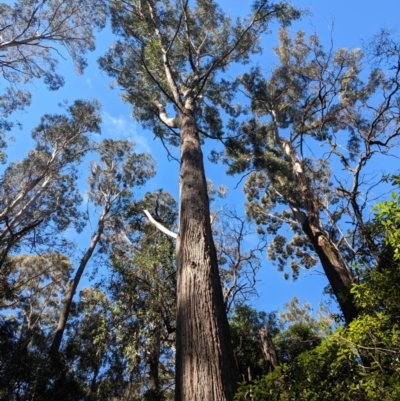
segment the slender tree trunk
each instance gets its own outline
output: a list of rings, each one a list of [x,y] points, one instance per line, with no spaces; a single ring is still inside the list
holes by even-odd
[[[157,322],[157,326],[153,334],[154,338],[152,339],[151,344],[150,354],[148,358],[149,372],[149,388],[152,398],[150,398],[155,400],[159,398],[160,392],[159,368],[159,364],[161,343],[161,336],[160,327],[161,321],[159,325]]]
[[[105,219],[111,207],[108,201],[100,217],[97,230],[92,240],[79,265],[74,278],[69,283],[63,303],[63,307],[59,317],[58,327],[51,346],[50,349],[50,355],[55,355],[59,350],[69,314],[73,298],[85,268],[93,253],[96,246],[99,241],[104,230],[104,225]]]
[[[217,258],[211,230],[208,195],[203,163],[203,157],[195,121],[191,112],[187,110],[187,114],[180,113],[177,120],[181,138],[180,201],[180,224],[177,242],[177,310],[176,341],[176,401],[229,401],[233,399],[238,379],[218,269]]]

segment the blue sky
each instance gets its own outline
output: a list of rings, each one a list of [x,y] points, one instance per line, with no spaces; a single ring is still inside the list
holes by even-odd
[[[98,34],[97,50],[88,56],[89,65],[82,77],[75,75],[74,67],[70,59],[60,60],[59,69],[66,80],[65,86],[56,92],[48,92],[40,81],[29,84],[33,95],[32,104],[23,114],[13,115],[24,123],[24,130],[11,132],[16,141],[11,143],[8,150],[9,160],[21,159],[30,148],[29,132],[39,121],[41,114],[59,112],[58,103],[66,99],[70,101],[81,98],[98,99],[103,107],[102,136],[123,139],[132,139],[137,145],[137,150],[149,152],[156,158],[158,166],[158,175],[147,185],[146,190],[162,188],[177,197],[178,191],[178,163],[168,162],[166,152],[159,142],[153,140],[153,133],[145,131],[134,121],[130,118],[130,106],[121,102],[118,90],[110,90],[108,86],[110,81],[109,77],[98,69],[96,59],[103,54],[114,39],[107,29]],[[322,38],[324,45],[329,46],[332,36],[334,48],[345,47],[351,48],[358,47],[382,27],[398,29],[398,19],[400,8],[398,0],[383,0],[378,3],[371,0],[338,0],[334,1],[324,0],[296,0],[292,4],[310,10],[312,14],[295,23],[290,31],[304,30],[309,33],[316,33]],[[302,274],[297,282],[285,281],[281,273],[277,271],[266,259],[258,278],[259,280],[258,291],[261,296],[252,303],[259,308],[269,311],[279,307],[296,295],[302,300],[309,300],[315,308],[322,298],[322,289],[327,283],[325,277],[316,270]],[[220,202],[219,207],[235,204],[240,213],[244,213],[243,208],[244,198],[241,188],[234,189],[240,177],[226,177],[223,166],[206,163],[206,174],[216,185],[225,184],[229,187],[228,198]],[[264,50],[262,56],[256,60],[266,70],[272,68],[275,61],[272,50],[277,38],[277,26],[272,26],[272,33],[263,40]],[[247,2],[240,0],[224,0],[220,2],[224,10],[234,15],[248,12]],[[86,232],[79,242],[83,245],[87,243],[90,233]]]

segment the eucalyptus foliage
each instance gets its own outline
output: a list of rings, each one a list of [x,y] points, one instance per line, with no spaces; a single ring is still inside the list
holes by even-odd
[[[106,55],[100,59],[100,66],[115,80],[114,85],[124,89],[122,99],[132,105],[133,117],[164,140],[175,145],[179,144],[179,134],[163,123],[159,107],[167,106],[167,112],[176,112],[182,108],[182,102],[190,99],[196,109],[195,115],[198,126],[205,135],[220,138],[223,134],[223,123],[218,106],[228,105],[231,98],[229,82],[222,75],[232,63],[249,63],[251,55],[260,51],[258,40],[261,33],[267,31],[267,24],[274,19],[287,26],[292,19],[300,17],[299,11],[285,3],[274,4],[266,1],[258,1],[253,6],[253,14],[234,21],[213,1],[197,1],[192,5],[187,1],[166,1],[150,2],[139,0],[126,1],[114,0],[112,4],[112,26],[115,33],[121,38],[114,43]],[[234,107],[229,108],[231,115],[238,115]],[[167,65],[171,75],[165,73]]]
[[[36,146],[22,160],[10,163],[5,170],[1,177],[0,202],[0,263],[4,263],[5,259],[10,252],[18,250],[23,246],[29,247],[30,251],[35,250],[44,250],[49,246],[56,246],[55,234],[62,232],[68,227],[73,227],[79,232],[84,227],[84,214],[78,207],[82,199],[77,183],[78,173],[78,166],[87,152],[91,149],[92,142],[88,134],[100,132],[99,104],[95,102],[83,101],[77,101],[72,105],[67,107],[67,114],[46,115],[41,118],[41,122],[31,133]]]
[[[0,3],[0,74],[4,93],[0,93],[0,148],[5,147],[4,132],[10,130],[14,124],[9,117],[15,110],[20,110],[31,103],[32,94],[25,85],[35,79],[43,79],[49,90],[56,90],[64,84],[64,79],[57,71],[57,67],[60,57],[65,58],[64,51],[73,59],[78,73],[82,73],[87,63],[84,57],[85,53],[95,49],[95,39],[94,30],[105,26],[107,3],[103,0],[17,0],[13,3],[9,2]],[[1,157],[5,161],[5,154],[1,152]]]
[[[325,49],[317,35],[306,36],[301,30],[292,38],[287,29],[281,29],[279,45],[275,49],[280,64],[265,76],[260,67],[254,67],[250,73],[243,74],[239,80],[250,99],[251,117],[243,124],[232,124],[233,134],[226,142],[226,153],[222,156],[229,165],[229,173],[248,173],[245,191],[248,199],[247,211],[257,224],[259,234],[271,239],[268,254],[282,272],[289,264],[295,280],[302,270],[321,264],[347,321],[351,321],[358,313],[349,290],[354,278],[351,267],[360,251],[364,254],[363,262],[373,266],[381,257],[368,227],[371,192],[376,193],[379,185],[386,176],[384,171],[375,171],[374,159],[377,164],[394,154],[399,134],[399,54],[395,43],[380,35],[366,50],[373,56],[368,59],[361,49]],[[289,239],[282,228],[287,226],[293,234]],[[286,279],[291,275],[285,271]]]

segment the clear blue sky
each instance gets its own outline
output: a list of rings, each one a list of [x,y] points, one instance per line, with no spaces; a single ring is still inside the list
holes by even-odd
[[[32,105],[22,114],[16,117],[24,123],[24,130],[11,133],[17,140],[10,144],[8,152],[10,160],[22,158],[30,147],[29,132],[38,122],[42,114],[59,112],[58,103],[65,99],[71,101],[81,98],[97,98],[103,104],[103,117],[102,136],[107,137],[131,139],[137,144],[137,150],[151,152],[158,162],[158,173],[156,178],[152,180],[146,189],[151,190],[162,188],[176,196],[178,192],[178,165],[175,161],[168,163],[166,154],[159,142],[153,140],[153,134],[145,131],[130,118],[130,106],[122,103],[119,98],[119,91],[108,89],[109,77],[98,69],[96,59],[103,54],[114,39],[106,29],[98,35],[97,50],[89,56],[89,65],[83,76],[76,76],[70,59],[60,60],[59,70],[66,78],[66,85],[57,92],[48,92],[40,82],[33,82],[30,86],[33,96]],[[383,0],[379,2],[368,0],[296,0],[293,4],[310,10],[312,14],[295,23],[291,28],[292,32],[303,30],[309,33],[315,32],[323,39],[323,43],[329,46],[331,34],[334,48],[343,47],[360,47],[363,39],[367,39],[383,27],[397,29],[400,6],[397,0]],[[260,298],[253,302],[258,308],[269,311],[280,307],[295,295],[301,299],[311,301],[316,308],[322,297],[322,289],[327,283],[324,276],[314,271],[302,274],[297,282],[285,281],[280,273],[266,259],[258,278],[260,282],[258,288]],[[243,212],[244,197],[241,188],[234,190],[239,178],[227,177],[224,173],[224,167],[208,164],[206,166],[206,174],[216,185],[226,184],[229,188],[228,198],[221,202],[221,207],[225,204],[236,204],[239,211]],[[277,27],[272,25],[272,32],[264,41],[264,53],[257,61],[267,68],[271,67],[274,60],[272,48],[276,43]],[[219,3],[227,12],[236,15],[249,11],[243,0],[224,0]],[[80,240],[82,244],[86,244],[87,238]]]

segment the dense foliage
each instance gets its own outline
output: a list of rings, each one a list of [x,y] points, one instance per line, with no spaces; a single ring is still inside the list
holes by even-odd
[[[312,326],[309,322],[300,326],[294,324],[275,337],[277,347],[282,346],[282,339],[291,336],[289,343],[292,350],[300,339],[301,349],[288,355],[281,355],[281,364],[271,373],[256,380],[251,385],[244,385],[237,394],[236,399],[277,400],[396,400],[400,395],[399,381],[400,377],[400,329],[398,321],[400,300],[400,294],[398,286],[400,271],[398,248],[400,205],[397,191],[392,193],[393,199],[375,205],[376,216],[371,223],[380,243],[381,263],[372,269],[366,268],[361,265],[357,268],[358,278],[352,289],[355,301],[360,311],[359,316],[347,326],[331,328],[329,332],[311,334]],[[293,334],[302,332],[306,335],[297,339]]]

